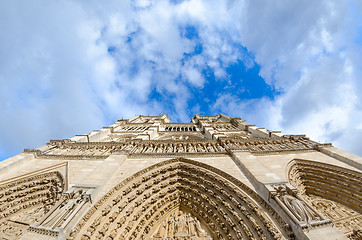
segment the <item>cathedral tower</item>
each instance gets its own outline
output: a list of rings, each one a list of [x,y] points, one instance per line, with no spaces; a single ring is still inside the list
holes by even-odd
[[[302,135],[288,135],[250,125],[239,118],[232,118],[221,114],[216,116],[194,116],[189,123],[171,123],[169,116],[137,116],[131,119],[119,120],[110,126],[65,140],[52,140],[42,147],[35,149],[26,149],[22,153],[0,163],[0,239],[8,240],[19,239],[50,239],[87,240],[98,239],[117,240],[146,239],[153,240],[272,239],[362,239],[362,158],[341,150],[330,144],[320,144]]]

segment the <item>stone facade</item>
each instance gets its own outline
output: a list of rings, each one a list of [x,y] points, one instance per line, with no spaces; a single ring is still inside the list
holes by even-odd
[[[362,239],[362,161],[360,157],[338,149],[330,144],[320,144],[302,135],[286,135],[250,125],[239,119],[221,115],[206,117],[195,115],[189,123],[172,123],[167,116],[139,116],[126,120],[119,120],[112,125],[90,133],[63,140],[53,140],[38,149],[26,149],[20,154],[0,163],[0,239],[8,240],[19,239],[66,239],[71,240],[114,239],[187,240],[236,239]]]

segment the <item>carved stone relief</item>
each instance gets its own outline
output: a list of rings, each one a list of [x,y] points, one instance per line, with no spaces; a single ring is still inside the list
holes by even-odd
[[[328,164],[297,159],[291,162],[288,166],[288,174],[289,182],[297,188],[300,195],[316,209],[325,216],[332,220],[335,226],[345,233],[350,239],[354,239],[359,234],[358,230],[362,229],[362,190],[360,184],[362,181],[362,174],[357,172]]]
[[[119,126],[114,129],[114,132],[142,132],[148,129],[150,127],[146,125],[140,125],[136,124],[138,125],[123,125]]]
[[[173,159],[155,165],[147,169],[142,170],[118,185],[96,203],[82,219],[70,234],[68,239],[158,239],[169,239],[164,236],[173,231],[173,239],[285,239],[281,230],[285,223],[272,209],[269,205],[254,192],[242,183],[223,172],[201,163],[184,159]],[[173,221],[173,225],[168,223]]]
[[[183,154],[188,153],[208,153],[225,152],[225,150],[219,143],[213,142],[182,142],[168,143],[141,143],[135,148],[130,153],[139,154],[155,154],[159,153],[168,154],[175,154],[179,153]]]
[[[151,239],[164,240],[164,239],[171,240],[176,240],[180,239],[189,240],[211,240],[213,239],[208,232],[205,226],[202,226],[201,222],[194,216],[189,212],[185,212],[179,209],[176,210],[176,211],[170,214],[165,218],[161,221],[159,225],[154,228],[156,229],[151,235]]]
[[[222,124],[218,123],[220,124],[214,124],[211,126],[215,127],[213,128],[219,131],[240,131],[240,129],[236,126],[232,124],[228,123]]]
[[[68,192],[63,193],[62,197],[52,209],[36,223],[30,226],[29,230],[35,232],[42,234],[58,236],[59,231],[63,231],[78,212],[90,201],[92,192],[94,191],[94,187],[74,186],[67,191]]]
[[[362,215],[355,211],[343,205],[333,201],[329,200],[310,194],[311,195],[304,195],[303,197],[320,212],[325,216],[331,219],[337,228],[344,232],[349,238],[355,232],[362,229]]]
[[[174,154],[183,155],[204,153],[213,154],[225,154],[225,147],[231,150],[249,151],[255,154],[262,154],[275,152],[292,151],[300,151],[313,150],[316,144],[303,136],[292,136],[288,138],[284,137],[278,138],[259,138],[249,137],[245,139],[246,134],[238,134],[241,136],[231,138],[227,137],[220,138],[220,141],[212,140],[201,140],[200,136],[197,136],[190,132],[189,135],[180,134],[176,135],[165,136],[160,135],[161,139],[166,138],[163,140],[144,140],[136,139],[132,140],[135,136],[126,135],[121,137],[118,133],[113,133],[99,142],[75,142],[63,140],[53,140],[48,143],[49,148],[45,151],[33,150],[27,150],[25,151],[35,153],[35,156],[41,158],[61,158],[82,159],[86,158],[97,159],[104,159],[113,153],[134,154],[151,155],[163,154],[167,155]]]
[[[57,172],[46,173],[22,178],[15,181],[0,185],[0,236],[6,239],[19,239],[20,237],[30,224],[39,220],[57,201],[59,199],[64,188],[64,184],[62,176]]]
[[[302,227],[308,227],[321,225],[326,224],[331,222],[322,215],[310,205],[301,197],[297,194],[297,190],[290,185],[285,183],[280,184],[273,184],[270,186],[274,189],[271,192],[271,197],[275,199],[276,201],[281,207],[291,218],[294,222],[298,224]]]
[[[240,150],[249,151],[257,153],[264,153],[284,151],[291,151],[310,150],[314,149],[314,144],[316,144],[305,137],[301,136],[300,137],[288,138],[261,138],[239,139],[222,139],[223,144],[230,149],[235,150]]]

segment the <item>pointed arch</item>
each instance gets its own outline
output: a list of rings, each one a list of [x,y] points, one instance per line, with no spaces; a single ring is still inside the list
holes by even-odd
[[[45,209],[50,208],[60,198],[62,193],[66,187],[66,180],[60,172],[59,168],[61,168],[68,165],[62,163],[43,169],[26,174],[10,179],[5,180],[0,182],[0,223],[3,219],[7,219],[16,214],[25,210],[39,206]]]
[[[296,187],[303,198],[325,216],[331,219],[335,226],[345,233],[352,240],[357,230],[362,228],[362,190],[361,186],[362,180],[362,173],[352,170],[330,164],[307,160],[299,159],[295,159],[288,163],[286,168],[288,180],[294,187]]]
[[[362,214],[362,190],[361,186],[362,180],[362,173],[348,169],[325,163],[299,159],[295,159],[287,164],[287,175],[290,183],[305,193],[319,196],[327,199],[332,200],[349,207]]]
[[[271,207],[251,189],[241,182],[224,172],[205,164],[188,159],[178,158],[159,163],[141,171],[126,179],[116,186],[96,203],[94,207],[85,215],[70,235],[68,239],[146,239],[153,239],[153,235],[165,218],[171,214],[175,209],[187,212],[196,222],[200,221],[212,239],[285,239],[282,228],[286,224]]]
[[[61,172],[67,165],[62,163],[57,165],[26,174],[0,182],[0,235],[6,239],[20,239],[22,235],[26,232],[30,224],[32,224],[40,219],[52,208],[61,197],[62,192],[66,189],[66,181]]]

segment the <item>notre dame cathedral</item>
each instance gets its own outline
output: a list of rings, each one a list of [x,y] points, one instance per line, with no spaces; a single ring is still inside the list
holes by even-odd
[[[5,240],[21,239],[25,240],[42,239],[91,240],[95,239],[116,240],[182,240],[255,239],[259,240],[280,239],[362,239],[362,158],[339,149],[330,144],[320,144],[303,135],[287,135],[248,124],[239,118],[232,118],[221,114],[216,116],[194,116],[189,123],[171,123],[169,116],[139,116],[126,120],[119,120],[112,125],[89,133],[62,140],[52,140],[45,145],[36,149],[26,149],[22,153],[0,163],[0,239]]]

